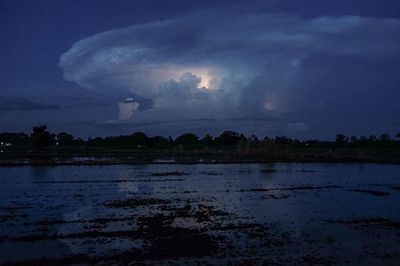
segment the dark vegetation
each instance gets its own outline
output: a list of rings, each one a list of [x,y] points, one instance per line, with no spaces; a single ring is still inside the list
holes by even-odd
[[[70,134],[63,132],[56,134],[49,132],[46,126],[34,127],[30,135],[23,133],[0,133],[1,151],[1,157],[13,156],[19,158],[29,156],[41,155],[52,156],[108,156],[112,157],[122,155],[162,154],[191,156],[218,155],[218,161],[230,161],[234,156],[236,161],[240,158],[252,159],[261,157],[269,160],[292,161],[378,161],[396,163],[400,162],[400,133],[393,137],[388,134],[383,134],[378,137],[374,135],[367,137],[363,136],[359,137],[354,136],[348,137],[339,133],[334,141],[316,140],[299,140],[284,136],[276,137],[265,137],[261,139],[254,135],[247,137],[242,134],[231,131],[225,131],[221,135],[214,137],[207,135],[202,138],[192,133],[186,133],[176,138],[157,136],[150,137],[140,131],[129,135],[90,138],[86,139],[77,138]]]

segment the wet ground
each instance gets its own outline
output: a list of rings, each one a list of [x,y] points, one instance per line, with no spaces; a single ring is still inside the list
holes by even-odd
[[[395,165],[353,164],[292,164],[204,164],[180,165],[167,164],[96,166],[17,167],[0,168],[0,264],[58,265],[67,264],[185,264],[276,265],[333,265],[337,264],[378,265],[400,265],[400,167]]]

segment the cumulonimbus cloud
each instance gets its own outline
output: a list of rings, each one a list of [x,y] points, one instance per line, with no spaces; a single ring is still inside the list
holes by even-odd
[[[261,117],[291,115],[305,124],[312,123],[304,117],[315,115],[315,105],[319,108],[318,113],[328,112],[333,93],[337,102],[341,102],[349,92],[349,86],[354,86],[368,96],[378,89],[379,85],[399,81],[386,67],[399,67],[397,60],[400,54],[400,21],[396,19],[367,18],[358,16],[305,18],[271,14],[258,14],[206,16],[199,14],[193,16],[118,29],[98,34],[79,41],[61,56],[59,64],[63,71],[65,79],[94,90],[129,92],[143,99],[155,102],[150,109],[140,111],[135,110],[134,121],[171,119],[230,118]],[[368,76],[374,75],[385,61],[385,73],[374,79],[376,83],[373,89]],[[388,92],[397,99],[398,93],[387,87]],[[347,66],[354,69],[354,73],[342,71]],[[207,87],[199,85],[207,79]]]

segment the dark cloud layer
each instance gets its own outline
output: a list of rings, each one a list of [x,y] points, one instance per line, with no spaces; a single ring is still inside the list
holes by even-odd
[[[20,97],[0,97],[0,112],[11,111],[25,111],[46,110],[55,110],[60,109],[60,106],[52,104],[46,104],[33,101]]]

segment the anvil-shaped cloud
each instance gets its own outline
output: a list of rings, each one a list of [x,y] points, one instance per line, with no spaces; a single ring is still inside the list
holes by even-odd
[[[335,131],[339,126],[339,121],[350,124],[367,110],[374,111],[374,103],[388,101],[395,106],[400,99],[398,86],[400,79],[394,70],[399,68],[400,42],[400,21],[396,19],[383,19],[352,16],[336,17],[303,18],[272,14],[227,15],[199,13],[193,16],[123,28],[97,34],[77,42],[61,56],[59,64],[63,70],[65,79],[90,89],[110,92],[117,91],[130,92],[140,106],[142,100],[152,100],[153,104],[142,110],[136,110],[132,120],[136,122],[199,119],[242,119],[246,120],[279,119],[302,125],[301,130],[320,127],[327,118]],[[392,109],[378,111],[390,113]]]

